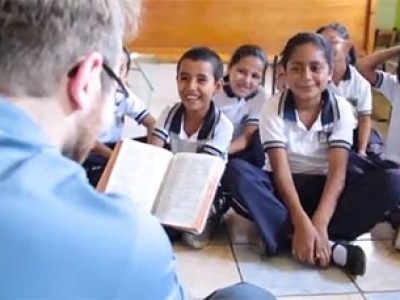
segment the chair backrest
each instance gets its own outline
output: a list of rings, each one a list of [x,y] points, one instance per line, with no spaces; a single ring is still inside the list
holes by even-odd
[[[275,55],[273,60],[272,67],[272,80],[271,91],[271,95],[275,94],[277,78],[277,70],[278,62],[279,58],[278,55]]]
[[[392,29],[376,29],[375,32],[375,41],[374,46],[375,50],[378,47],[383,47],[388,48],[394,46],[394,45],[396,41],[397,31],[396,27]]]

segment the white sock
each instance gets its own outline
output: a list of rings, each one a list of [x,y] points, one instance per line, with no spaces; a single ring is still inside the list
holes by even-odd
[[[329,241],[332,251],[332,259],[334,263],[340,266],[345,266],[347,261],[347,248],[344,246],[340,244],[337,244],[334,248],[332,247],[336,244],[333,242]]]

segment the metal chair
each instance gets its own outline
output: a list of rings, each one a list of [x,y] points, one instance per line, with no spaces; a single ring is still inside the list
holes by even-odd
[[[131,52],[130,54],[131,62],[133,63],[131,66],[130,70],[136,71],[140,72],[151,91],[154,91],[154,87],[151,82],[149,78],[144,71],[140,64],[139,58],[143,57],[142,56],[142,55],[136,52]]]

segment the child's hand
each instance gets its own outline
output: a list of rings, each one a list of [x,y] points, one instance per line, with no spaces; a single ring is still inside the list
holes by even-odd
[[[325,268],[329,266],[330,265],[331,257],[331,247],[330,249],[328,234],[326,226],[319,226],[315,224],[314,225],[319,235],[316,240],[315,251],[315,256],[316,264],[321,267]]]
[[[294,232],[292,246],[292,253],[295,258],[302,262],[308,262],[309,264],[316,265],[315,254],[315,248],[319,235],[316,229],[309,218],[307,216],[303,216],[294,222]]]
[[[359,153],[358,154],[363,157],[367,157],[366,151],[361,150],[357,152]]]

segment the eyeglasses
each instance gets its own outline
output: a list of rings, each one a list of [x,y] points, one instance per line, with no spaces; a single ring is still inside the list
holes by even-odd
[[[113,80],[117,83],[118,87],[118,88],[125,98],[127,98],[129,97],[129,93],[126,87],[122,81],[115,73],[107,64],[103,62],[102,65],[103,68],[106,74]],[[68,73],[68,77],[70,77],[70,78],[76,75],[77,71],[78,71],[79,65],[77,65],[71,69]]]

